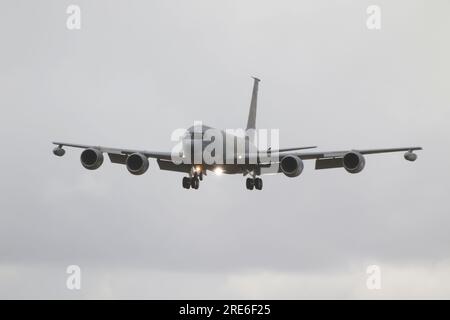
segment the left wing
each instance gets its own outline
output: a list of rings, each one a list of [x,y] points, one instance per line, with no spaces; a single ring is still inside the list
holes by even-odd
[[[171,152],[163,152],[140,150],[128,149],[114,148],[99,146],[76,144],[61,142],[54,142],[52,143],[58,146],[54,150],[55,155],[62,156],[65,152],[58,154],[63,147],[70,147],[86,149],[90,148],[95,149],[101,152],[108,153],[108,154],[112,163],[125,163],[126,156],[135,153],[140,153],[148,158],[152,158],[166,160],[171,160],[172,154]],[[123,159],[123,162],[120,160]]]

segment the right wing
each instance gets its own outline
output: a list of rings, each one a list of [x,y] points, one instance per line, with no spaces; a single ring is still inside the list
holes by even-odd
[[[351,152],[357,152],[363,155],[368,154],[375,154],[408,151],[410,152],[423,149],[420,147],[403,147],[401,148],[394,148],[372,149],[353,149],[338,151],[304,152],[293,152],[290,150],[298,150],[298,148],[286,149],[281,149],[276,152],[274,150],[272,153],[265,151],[266,152],[250,153],[243,157],[238,157],[234,159],[237,161],[243,163],[263,164],[272,163],[276,163],[280,161],[284,156],[289,155],[294,155],[298,157],[303,160],[310,160],[339,159],[343,157],[346,153]]]
[[[351,151],[355,151],[361,154],[372,154],[387,153],[396,152],[409,151],[422,150],[422,147],[404,147],[400,148],[395,148],[373,149],[359,149],[361,150],[356,149],[341,151],[321,152],[299,153],[292,153],[304,160],[312,159],[335,158],[343,157],[347,153]]]

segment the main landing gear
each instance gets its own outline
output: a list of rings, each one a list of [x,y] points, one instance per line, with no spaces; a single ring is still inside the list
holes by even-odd
[[[246,181],[246,188],[249,190],[253,190],[254,188],[257,190],[261,190],[263,186],[263,182],[261,178],[247,178]]]

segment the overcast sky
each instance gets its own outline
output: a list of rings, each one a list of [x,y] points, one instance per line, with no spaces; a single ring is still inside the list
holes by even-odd
[[[427,1],[254,1],[167,1],[29,1],[5,0],[0,6],[0,124],[2,153],[0,187],[0,298],[450,298],[450,165],[450,87],[449,1],[445,0]],[[257,127],[280,129],[280,147],[316,145],[325,150],[389,147],[417,145],[424,147],[415,163],[404,161],[402,153],[367,156],[365,171],[353,176],[341,169],[314,171],[314,161],[305,162],[304,174],[294,179],[281,175],[264,177],[264,190],[247,192],[243,176],[207,176],[197,191],[182,189],[182,174],[160,171],[153,160],[146,175],[132,177],[124,167],[106,161],[98,171],[84,170],[79,161],[80,150],[68,149],[65,158],[53,157],[51,141],[58,140],[79,143],[163,151],[171,151],[170,135],[174,129],[192,126],[194,119],[218,128],[242,128],[246,123],[252,85],[251,75],[261,77]],[[73,291],[66,289],[66,266],[76,264],[82,269],[82,290]],[[81,6],[81,30],[66,29],[66,9],[71,3]],[[382,290],[366,289],[366,267],[375,264],[381,268]],[[374,3],[381,7],[381,30],[368,30],[366,8]]]

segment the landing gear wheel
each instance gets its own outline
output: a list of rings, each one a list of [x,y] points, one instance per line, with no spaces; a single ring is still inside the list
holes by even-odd
[[[196,176],[195,178],[192,178],[191,181],[191,187],[194,189],[198,189],[199,187],[199,180]]]
[[[246,183],[246,188],[249,190],[253,190],[255,185],[254,179],[250,178],[247,178]]]
[[[254,183],[255,187],[257,190],[261,190],[263,186],[263,182],[261,178],[255,178]]]
[[[188,177],[184,177],[182,181],[183,188],[188,189],[191,187],[191,179]]]

